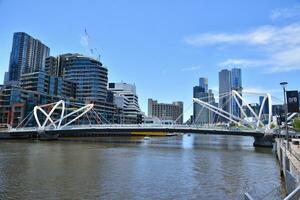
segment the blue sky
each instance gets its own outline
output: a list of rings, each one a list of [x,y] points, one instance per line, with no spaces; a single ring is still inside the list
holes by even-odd
[[[300,1],[292,0],[253,0],[249,1],[231,0],[226,1],[220,0],[172,0],[167,1],[157,0],[146,1],[134,0],[97,0],[84,0],[70,1],[54,0],[50,1],[26,0],[0,0],[0,82],[3,81],[4,71],[8,70],[9,56],[11,49],[13,33],[19,31],[26,32],[44,43],[51,48],[50,54],[54,56],[63,53],[76,52],[92,56],[87,49],[96,48],[101,55],[101,61],[109,68],[109,82],[116,82],[122,81],[136,84],[140,104],[143,111],[147,112],[147,98],[153,98],[163,102],[184,101],[186,109],[192,104],[192,87],[197,84],[199,77],[207,77],[209,81],[209,87],[217,91],[218,81],[218,71],[224,68],[241,67],[243,76],[243,86],[246,91],[270,91],[274,96],[281,97],[281,89],[278,82],[289,81],[288,89],[300,89],[299,81],[300,73]],[[189,109],[185,113],[186,118],[193,111]],[[84,32],[86,28],[89,37],[87,42]]]

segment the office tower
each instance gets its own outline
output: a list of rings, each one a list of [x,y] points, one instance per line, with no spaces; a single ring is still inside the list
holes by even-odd
[[[209,113],[208,109],[199,104],[195,102],[193,104],[193,119],[195,124],[205,124],[209,123]],[[209,102],[208,94],[209,93],[205,92],[205,88],[200,86],[194,86],[193,89],[193,98],[197,98],[205,102]]]
[[[175,123],[182,124],[183,122],[183,102],[179,101],[173,102],[172,104],[168,103],[159,103],[155,100],[151,99],[148,99],[148,116],[151,117],[156,117],[160,119],[161,120],[170,120],[174,122]]]
[[[141,123],[142,121],[142,114],[138,101],[138,97],[136,93],[136,86],[134,85],[121,82],[122,83],[109,83],[109,85],[108,90],[113,93],[113,96],[114,102],[119,110],[120,120],[121,123],[129,123],[127,124],[136,123]]]
[[[242,76],[241,69],[237,68],[233,68],[231,71],[231,90],[235,90],[236,91],[242,96]],[[234,99],[232,99],[231,110],[231,112],[234,116],[241,117],[241,111],[237,103]],[[240,105],[242,106],[242,100],[238,98],[237,98]]]
[[[199,79],[199,86],[203,88],[204,88],[204,92],[208,92],[208,79],[203,77],[202,77],[200,78]]]
[[[22,74],[35,72],[39,71],[43,71],[45,66],[44,64],[45,58],[49,56],[50,51],[49,47],[48,47],[38,40],[23,32],[16,32],[13,37],[13,41],[12,48],[10,56],[9,71],[9,81],[15,82],[19,81]]]
[[[232,85],[231,82],[231,71],[227,70],[228,69],[224,69],[219,72],[219,108],[220,108],[229,113],[231,112],[231,102],[230,98]],[[221,121],[226,122],[224,121],[229,121],[225,119],[220,117]]]

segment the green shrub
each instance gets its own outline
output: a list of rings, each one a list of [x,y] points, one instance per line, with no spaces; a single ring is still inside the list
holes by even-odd
[[[294,119],[293,122],[293,127],[296,131],[300,131],[300,117],[298,117]]]

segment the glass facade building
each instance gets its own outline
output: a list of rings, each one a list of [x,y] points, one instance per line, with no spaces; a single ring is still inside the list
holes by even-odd
[[[225,111],[230,113],[231,111],[231,106],[230,95],[232,86],[231,81],[231,71],[226,69],[224,69],[219,72],[219,107]],[[221,117],[219,118],[223,121],[229,121],[222,118]]]
[[[204,88],[204,92],[206,92],[207,94],[208,90],[208,79],[203,77],[202,77],[200,78],[199,79],[199,86],[203,88]]]
[[[231,71],[231,78],[232,90],[236,90],[242,97],[242,74],[241,69],[237,68],[233,68]],[[238,117],[241,117],[241,111],[237,103],[232,99],[232,103],[231,107],[232,111],[232,114]],[[238,98],[239,104],[242,105],[242,100]]]
[[[106,67],[103,66],[101,62],[92,58],[80,55],[81,54],[64,54],[57,57],[56,60],[52,58],[47,58],[46,63],[45,71],[53,75],[61,76],[65,79],[72,81],[76,84],[76,98],[80,100],[94,100],[101,101],[105,102],[107,98],[108,71]]]
[[[38,40],[23,32],[15,32],[13,38],[12,50],[10,55],[9,72],[9,81],[19,81],[22,74],[35,72],[39,71],[44,70],[45,64],[45,58],[49,56],[50,52],[49,46],[48,47]]]

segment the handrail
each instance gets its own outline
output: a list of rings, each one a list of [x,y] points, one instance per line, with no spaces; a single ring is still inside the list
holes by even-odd
[[[293,197],[298,197],[299,199],[300,193],[300,184],[298,187],[291,192],[288,196],[283,199],[286,200],[291,200],[295,198]]]

